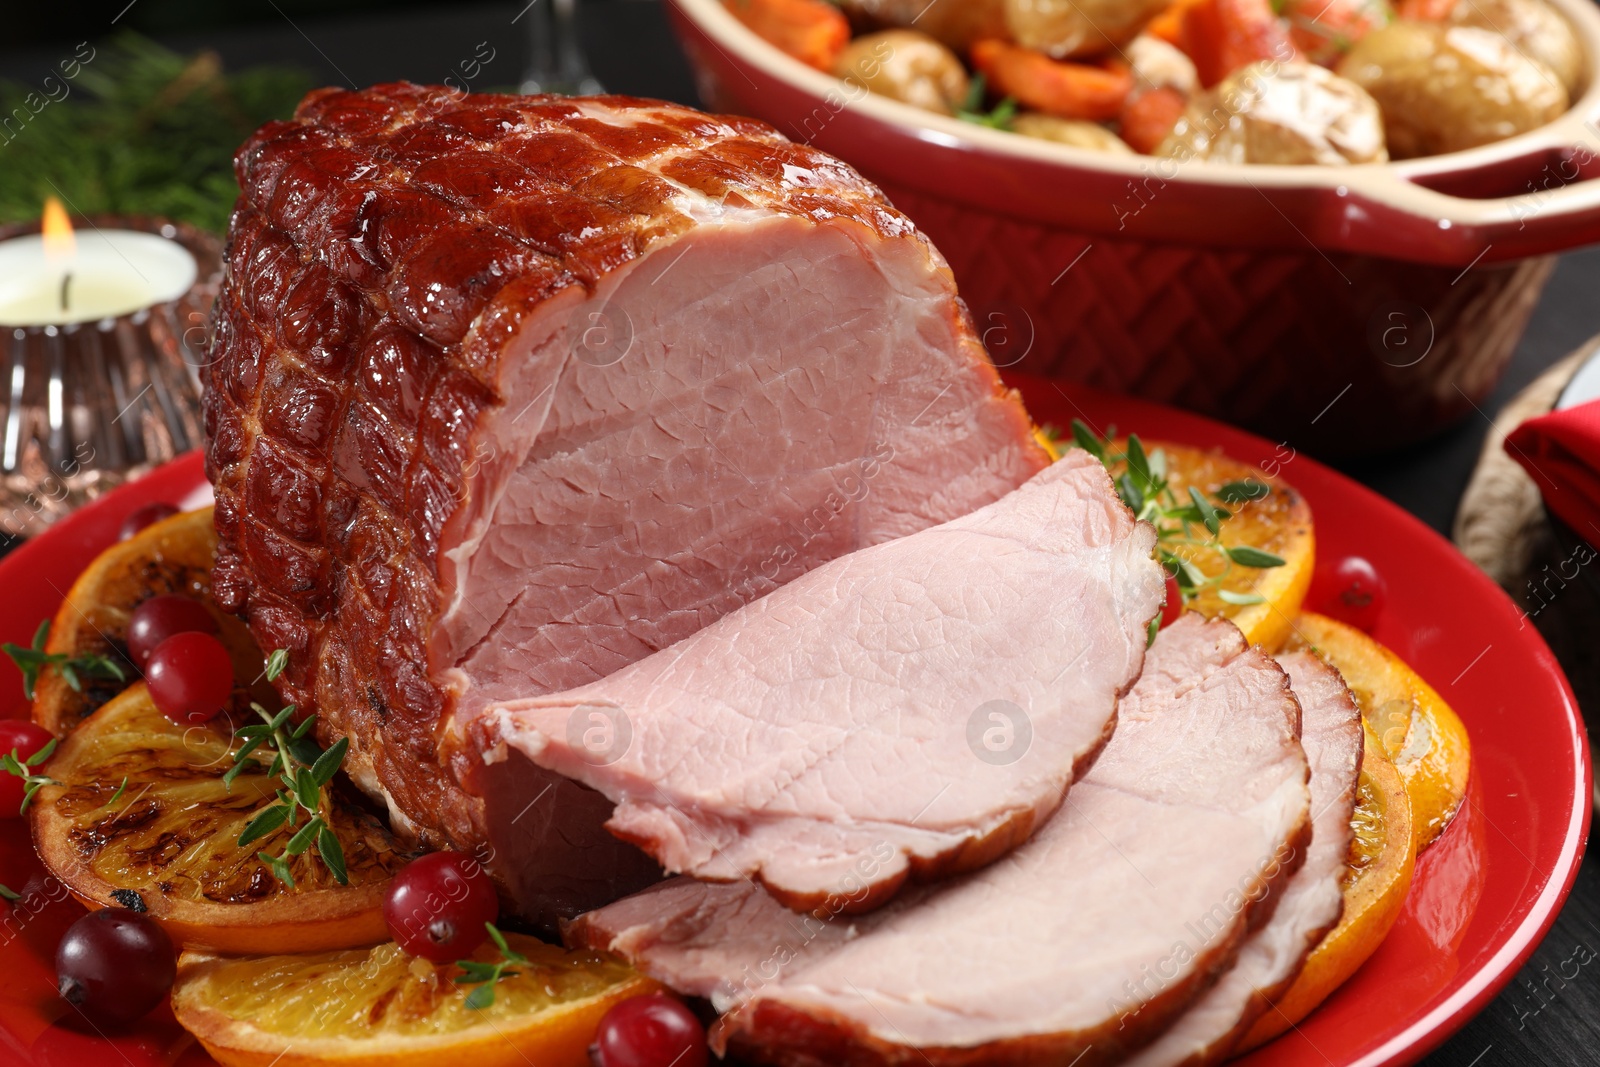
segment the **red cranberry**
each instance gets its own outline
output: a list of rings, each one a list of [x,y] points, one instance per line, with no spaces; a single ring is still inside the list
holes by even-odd
[[[1368,633],[1374,629],[1386,603],[1387,583],[1369,561],[1359,556],[1345,556],[1328,568],[1318,568],[1314,581],[1314,591],[1311,600],[1314,610]]]
[[[126,540],[158,521],[178,514],[180,509],[169,503],[157,502],[142,506],[131,513],[125,518],[119,533],[119,539]]]
[[[175,722],[186,725],[202,723],[216,716],[228,701],[234,682],[232,661],[225,647],[211,634],[190,631],[178,633],[166,638],[150,655],[145,671],[150,696],[161,712]]]
[[[140,671],[144,671],[152,653],[168,637],[185,632],[218,633],[218,625],[211,613],[200,601],[182,595],[164,594],[147,599],[131,613],[126,641],[131,659]]]
[[[392,937],[406,952],[436,962],[449,962],[467,957],[487,936],[486,924],[497,919],[499,905],[494,885],[483,867],[470,855],[449,850],[423,855],[399,870],[385,897],[383,913]]]
[[[0,720],[0,753],[14,753],[24,762],[47,745],[54,738],[51,733],[30,721],[18,719]],[[23,780],[11,774],[0,772],[0,818],[19,816],[25,789]]]
[[[172,942],[159,925],[146,915],[122,908],[110,908],[86,914],[69,927],[57,950],[56,961],[59,995],[95,1026],[123,1027],[146,1014],[166,997],[175,979],[175,957]]]
[[[1184,609],[1182,594],[1179,586],[1174,576],[1167,574],[1165,582],[1165,598],[1160,619],[1160,627],[1164,628],[1177,620],[1181,615]]]
[[[667,995],[658,993],[628,999],[613,1006],[603,1017],[597,1030],[596,1057],[599,1067],[706,1067],[708,1056],[705,1031],[699,1020],[679,1001]]]

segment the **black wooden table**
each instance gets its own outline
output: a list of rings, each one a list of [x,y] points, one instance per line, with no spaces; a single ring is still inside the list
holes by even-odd
[[[215,48],[229,67],[265,62],[298,64],[328,84],[365,85],[387,80],[444,81],[486,41],[495,53],[472,88],[503,88],[518,84],[529,49],[523,1],[505,4],[441,4],[439,8],[334,20],[299,20],[162,38],[177,49]],[[1585,862],[1568,904],[1528,965],[1496,1001],[1424,1062],[1431,1067],[1561,1067],[1600,1064],[1600,967],[1581,968],[1574,979],[1561,977],[1562,962],[1600,952],[1600,859]],[[1600,330],[1600,249],[1564,256],[1502,385],[1482,412],[1430,442],[1397,455],[1346,467],[1346,472],[1400,504],[1446,535],[1493,413],[1542,370]],[[579,25],[592,69],[607,90],[697,103],[692,80],[655,0],[583,0]],[[1563,658],[1584,707],[1600,717],[1600,627],[1590,628],[1600,611],[1575,613],[1584,631],[1548,635]],[[0,53],[0,76],[35,82],[50,71],[60,47],[44,46]],[[76,39],[100,36],[111,27],[85,24]]]

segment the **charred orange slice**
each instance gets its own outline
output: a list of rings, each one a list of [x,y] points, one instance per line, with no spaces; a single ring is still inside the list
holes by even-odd
[[[1464,724],[1438,693],[1396,655],[1359,630],[1313,612],[1299,615],[1288,644],[1295,648],[1311,647],[1343,675],[1364,715],[1403,780],[1410,801],[1415,848],[1419,853],[1442,833],[1463,800],[1470,771],[1470,744]]]
[[[339,886],[326,866],[309,851],[289,859],[294,886],[278,881],[256,854],[277,852],[294,829],[282,827],[242,848],[237,843],[243,829],[262,807],[276,800],[278,780],[267,775],[268,765],[251,761],[229,786],[222,777],[233,765],[234,743],[223,716],[206,725],[178,726],[157,710],[141,681],[104,705],[65,739],[43,770],[55,783],[41,788],[29,811],[37,851],[54,875],[91,908],[118,905],[149,911],[179,943],[236,952],[268,951],[290,945],[312,949],[369,944],[388,937],[380,906],[391,876],[406,860],[383,825],[350,799],[335,802],[327,818],[344,851],[348,884]]]
[[[1256,1022],[1237,1050],[1251,1049],[1283,1033],[1306,1016],[1344,982],[1373,954],[1396,922],[1411,885],[1415,860],[1409,799],[1403,781],[1369,725],[1366,734],[1355,809],[1352,820],[1353,835],[1344,885],[1344,909],[1340,922],[1312,951],[1295,981]]]
[[[1221,454],[1155,441],[1147,447],[1162,454],[1169,482],[1180,497],[1191,487],[1214,499],[1229,484],[1255,484],[1267,486],[1266,494],[1228,506],[1232,516],[1222,522],[1218,539],[1225,548],[1253,547],[1283,558],[1283,566],[1267,568],[1231,566],[1213,548],[1175,546],[1174,553],[1198,565],[1207,574],[1227,569],[1223,582],[1203,589],[1189,607],[1209,617],[1226,617],[1240,627],[1249,642],[1275,652],[1282,647],[1309,587],[1314,568],[1315,547],[1311,511],[1305,499],[1289,484]],[[1260,602],[1242,604],[1237,601],[1256,598]]]
[[[1249,642],[1273,653],[1281,649],[1309,587],[1315,564],[1315,546],[1311,511],[1304,497],[1285,481],[1219,453],[1158,441],[1142,442],[1154,475],[1165,478],[1173,503],[1188,503],[1191,488],[1228,512],[1213,540],[1205,536],[1208,532],[1193,523],[1194,538],[1164,534],[1160,547],[1194,566],[1200,574],[1221,578],[1204,584],[1186,607],[1210,618],[1226,618],[1237,624]],[[1281,566],[1257,567],[1234,562],[1225,553],[1250,547],[1283,559]],[[1127,471],[1127,463],[1114,456],[1108,466],[1115,479]],[[1118,455],[1127,447],[1123,440],[1113,443]]]
[[[223,1067],[305,1067],[328,1064],[368,1067],[589,1067],[588,1050],[602,1016],[616,1002],[657,990],[657,984],[613,958],[589,951],[568,951],[522,935],[507,934],[510,948],[527,959],[495,985],[492,1002],[478,1009],[468,1005],[469,988],[455,982],[459,969],[410,957],[391,941],[371,948],[298,955],[228,958],[185,952],[171,1001],[176,1017]],[[488,942],[474,956],[487,963],[499,950]]]
[[[37,682],[32,711],[34,721],[60,737],[120,692],[137,673],[126,655],[125,639],[130,615],[145,599],[162,594],[184,594],[210,606],[219,626],[219,637],[232,655],[237,679],[261,679],[264,659],[243,622],[216,609],[211,600],[211,574],[216,547],[212,508],[207,508],[172,516],[107,549],[93,559],[67,592],[49,629],[44,651],[75,657],[104,656],[121,665],[125,681],[105,674],[82,674],[73,680],[54,667],[44,668]],[[265,681],[235,689],[235,704],[242,711],[252,698],[269,706],[276,698]]]

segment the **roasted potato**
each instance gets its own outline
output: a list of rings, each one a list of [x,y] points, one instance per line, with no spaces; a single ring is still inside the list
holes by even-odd
[[[969,94],[970,80],[961,60],[948,47],[924,33],[914,30],[892,29],[857,37],[845,48],[836,61],[834,74],[846,82],[927,110],[952,116]]]
[[[1012,120],[1012,131],[1026,136],[1086,149],[1124,155],[1134,155],[1132,148],[1109,129],[1094,122],[1066,119],[1039,113],[1026,112],[1018,115]]]
[[[956,50],[963,51],[975,41],[984,38],[1004,38],[1008,36],[1005,11],[1007,0],[839,0],[840,6],[857,25],[907,28],[914,27]]]
[[[1552,70],[1570,96],[1575,96],[1583,77],[1583,56],[1581,47],[1571,26],[1561,14],[1542,0],[1458,0],[1451,9],[1446,21],[1454,25],[1473,26],[1499,33],[1523,54],[1542,62]]]
[[[983,38],[1003,40],[1040,50],[1057,59],[1102,54],[1133,39],[1146,24],[1169,5],[1170,0],[840,0],[841,6],[859,24],[917,28],[960,52]]]
[[[1338,68],[1339,73],[1367,90],[1381,106],[1390,153],[1400,159],[1462,150],[1505,139],[1549,122],[1566,110],[1570,99],[1558,76],[1546,65],[1525,55],[1500,34],[1470,26],[1401,21],[1371,33],[1355,44]]]
[[[1212,89],[1196,95],[1156,154],[1181,160],[1200,159],[1231,163],[1272,164],[1349,164],[1386,161],[1383,119],[1376,101],[1362,88],[1324,68],[1310,63],[1261,61],[1235,71]]]
[[[1136,88],[1140,90],[1169,88],[1190,96],[1198,89],[1198,74],[1194,63],[1182,50],[1167,42],[1147,34],[1141,34],[1128,44],[1124,52],[1125,59],[1133,71]]]
[[[1015,43],[1044,52],[1057,59],[1099,55],[1133,40],[1150,20],[1170,5],[1170,0],[1005,0],[1006,27]],[[938,0],[947,3],[954,0]]]

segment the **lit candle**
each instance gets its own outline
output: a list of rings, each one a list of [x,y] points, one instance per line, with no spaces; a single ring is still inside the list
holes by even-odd
[[[178,298],[195,284],[198,269],[194,256],[180,244],[157,234],[118,229],[95,229],[75,234],[60,203],[52,197],[46,204],[41,232],[0,242],[0,327],[18,327],[73,324],[112,318]]]

